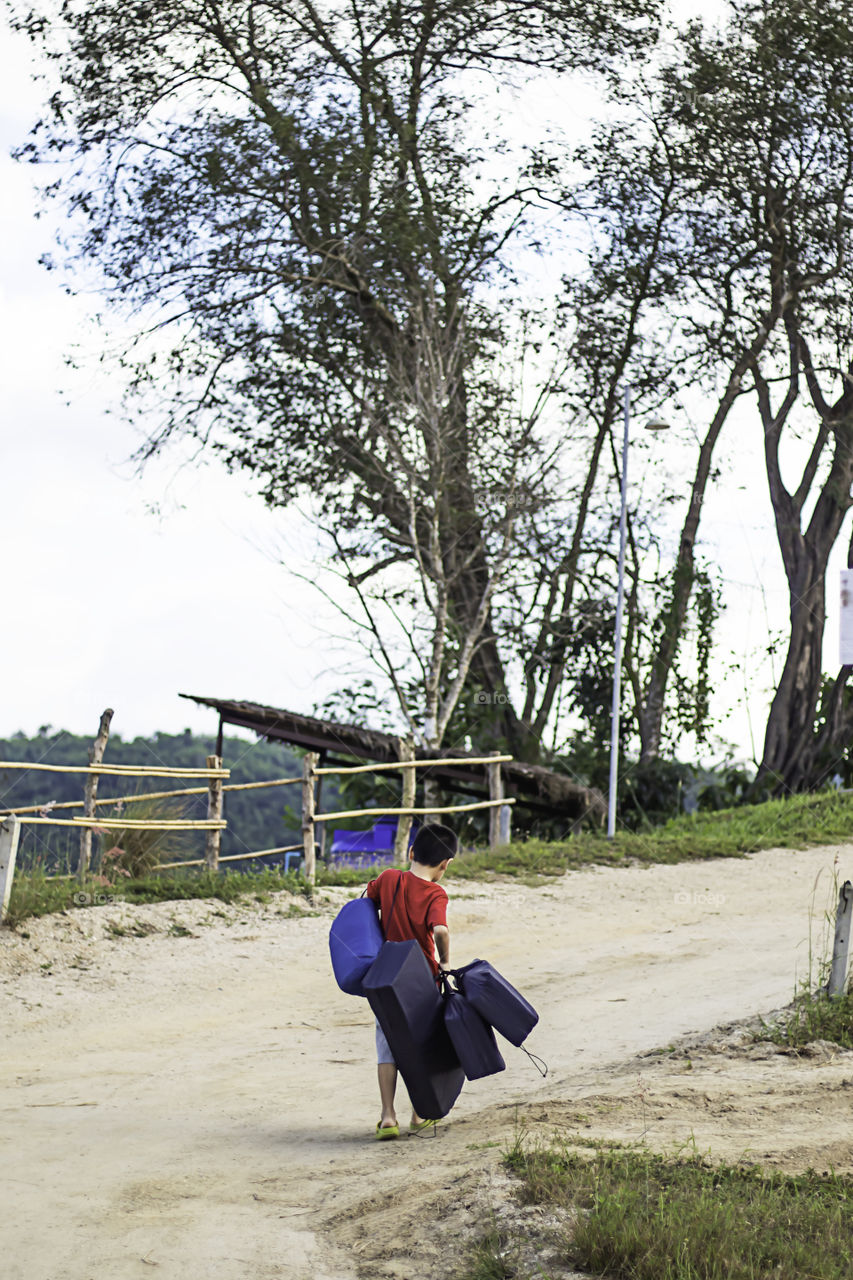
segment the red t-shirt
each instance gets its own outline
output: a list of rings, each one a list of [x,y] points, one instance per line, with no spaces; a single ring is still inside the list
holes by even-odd
[[[433,930],[436,925],[446,925],[447,893],[437,882],[425,880],[415,874],[387,868],[379,877],[368,884],[366,894],[379,904],[383,930],[388,941],[404,941],[414,939],[418,941],[435,975],[439,974],[439,966],[435,956]],[[395,891],[402,876],[402,880],[394,902]]]

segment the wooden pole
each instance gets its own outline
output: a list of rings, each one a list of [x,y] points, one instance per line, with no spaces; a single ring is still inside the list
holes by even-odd
[[[499,811],[499,841],[502,846],[509,845],[511,841],[511,816],[512,810],[510,804],[502,804]]]
[[[101,764],[108,740],[111,720],[114,713],[113,709],[107,707],[102,714],[97,737],[88,752],[89,766]],[[77,874],[79,880],[84,880],[90,868],[92,841],[92,830],[87,827],[81,832]],[[83,817],[91,818],[95,817],[97,790],[100,776],[96,773],[89,773],[86,778],[84,793]]]
[[[487,766],[487,772],[489,788],[489,799],[496,806],[489,810],[489,848],[494,849],[501,843],[501,814],[503,806],[499,806],[496,802],[503,800],[503,783],[501,773],[501,763],[497,760],[492,760]],[[500,753],[494,752],[495,757]]]
[[[325,862],[326,838],[327,829],[326,824],[322,824],[320,828],[319,847],[319,854],[321,862]],[[321,807],[321,802],[323,783],[323,776],[320,775],[318,768],[315,796],[315,811]],[[318,763],[321,768],[326,761],[326,752],[320,751],[318,759]]]
[[[394,847],[394,863],[398,866],[404,867],[408,860],[408,850],[412,819],[411,814],[398,816]],[[401,808],[410,809],[414,807],[416,795],[416,769],[406,767],[402,772]],[[414,740],[410,734],[397,740],[399,758],[401,762],[414,761]]]
[[[20,824],[14,816],[4,820],[0,826],[0,924],[4,923],[10,897],[13,878],[20,831]]]
[[[491,800],[457,805],[442,805],[425,807],[414,807],[405,811],[398,807],[383,806],[357,810],[322,813],[315,813],[313,819],[315,823],[364,817],[376,819],[381,816],[402,815],[404,812],[412,816],[422,816],[427,820],[436,815],[466,812],[494,807]],[[507,806],[515,804],[517,800],[513,797],[504,799],[503,804]],[[56,820],[59,824],[63,820]]]
[[[221,822],[223,818],[223,784],[221,778],[210,778],[208,793],[207,816],[209,821]],[[208,870],[214,871],[218,870],[221,847],[221,828],[208,830],[206,839],[205,852],[205,864]],[[211,755],[206,758],[207,768],[221,770],[222,766],[222,758],[217,755]]]
[[[424,758],[416,762],[416,767],[428,769],[436,767],[474,766],[492,763],[496,760],[503,762],[513,762],[513,755],[493,753],[487,757],[444,757]],[[351,775],[365,773],[377,773],[385,771],[398,772],[400,767],[398,762],[387,762],[349,767],[349,766],[318,768],[317,774]],[[26,764],[18,767],[27,768]]]
[[[853,886],[850,881],[845,881],[840,890],[836,921],[833,955],[830,975],[827,987],[827,995],[832,998],[843,994],[847,971],[851,926],[851,916],[853,916]]]
[[[303,761],[302,804],[302,824],[304,859],[304,874],[312,888],[316,877],[315,854],[315,830],[314,826],[315,808],[314,786],[318,759],[317,753],[306,752]]]
[[[38,762],[22,762],[0,761],[3,770],[18,769],[28,772],[41,771],[69,774],[81,773],[86,775],[109,776],[134,778],[157,777],[180,778],[206,778],[210,776],[211,771],[204,769],[169,768],[141,766],[90,764],[85,766],[55,765]],[[230,770],[219,771],[222,777],[230,776]],[[393,768],[398,769],[400,765],[394,764]]]

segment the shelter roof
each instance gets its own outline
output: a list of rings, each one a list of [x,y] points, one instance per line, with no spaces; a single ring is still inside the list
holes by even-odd
[[[219,714],[221,723],[246,728],[267,739],[318,752],[328,759],[340,757],[387,764],[399,760],[399,738],[390,733],[315,717],[251,702],[181,694],[185,698],[213,709]],[[603,796],[595,789],[580,785],[566,775],[553,772],[543,766],[514,761],[502,765],[505,790],[524,806],[568,819],[573,823],[601,820],[606,812]],[[431,775],[452,789],[487,795],[486,765],[441,765],[442,758],[461,759],[476,753],[449,748],[435,749],[416,748],[416,759],[436,760]]]

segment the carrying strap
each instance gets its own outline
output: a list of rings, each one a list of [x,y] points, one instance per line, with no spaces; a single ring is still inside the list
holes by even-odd
[[[543,1059],[532,1053],[523,1045],[518,1046],[527,1056],[539,1072],[543,1078],[547,1077],[549,1068],[547,1064]]]
[[[392,919],[397,897],[405,872],[400,871],[392,902],[391,909],[389,913],[387,922],[383,921],[383,931],[387,937],[387,926]],[[367,890],[366,885],[359,897],[365,897]],[[405,891],[404,893],[404,907],[405,905]],[[406,906],[406,913],[408,916],[408,911]]]
[[[391,907],[387,921],[383,921],[383,931],[387,940],[388,928],[393,917],[398,894],[406,872],[400,871],[395,889]],[[408,910],[407,908],[405,890],[404,891],[404,907],[408,918]]]

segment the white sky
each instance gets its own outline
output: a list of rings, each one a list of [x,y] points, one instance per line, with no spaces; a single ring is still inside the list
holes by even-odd
[[[49,725],[93,733],[104,706],[115,707],[114,729],[124,737],[185,728],[213,732],[215,715],[178,698],[178,691],[251,699],[307,713],[337,686],[343,661],[358,651],[328,639],[343,626],[309,586],[296,582],[276,562],[269,549],[287,545],[291,562],[310,576],[313,547],[297,514],[269,513],[240,476],[228,476],[217,465],[181,464],[176,453],[136,476],[127,461],[137,442],[132,430],[106,412],[118,400],[118,387],[99,371],[70,375],[62,360],[84,329],[88,302],[65,296],[58,279],[38,266],[38,256],[52,246],[49,226],[36,220],[31,171],[7,157],[38,113],[41,90],[32,81],[27,44],[5,32],[0,35],[0,293],[3,483],[0,517],[4,555],[3,697],[0,706],[0,735]],[[784,629],[788,606],[753,423],[742,431],[729,425],[720,460],[728,458],[727,477],[707,503],[702,525],[703,551],[721,566],[728,608],[719,632],[717,693],[732,713],[720,733],[750,757],[750,717],[738,703],[741,679],[725,674],[729,660],[745,664],[753,684],[752,730],[760,736],[767,702],[755,690],[770,683],[770,667],[758,657],[769,629]],[[826,666],[833,671],[837,661],[837,570],[844,563],[841,552],[830,576]],[[664,453],[678,446],[675,433],[653,446]],[[637,454],[631,481],[643,484]]]

